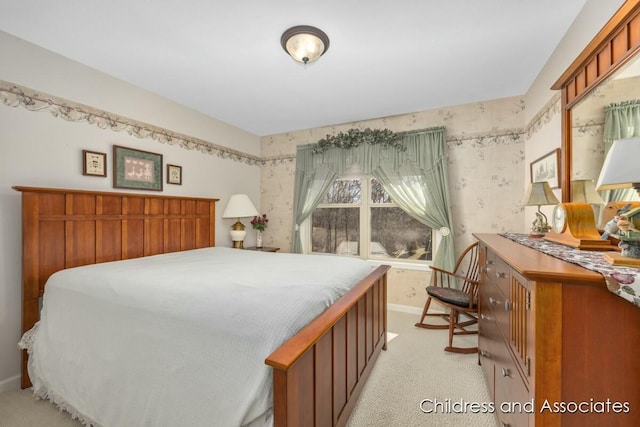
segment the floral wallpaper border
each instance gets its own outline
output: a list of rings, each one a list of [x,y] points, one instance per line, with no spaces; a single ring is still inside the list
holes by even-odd
[[[261,157],[248,154],[193,137],[171,131],[167,129],[132,119],[40,92],[23,86],[0,80],[0,99],[4,105],[11,107],[22,107],[30,111],[41,112],[48,112],[54,116],[73,122],[83,122],[116,132],[123,132],[142,139],[150,139],[163,144],[176,145],[188,150],[196,150],[202,153],[251,165],[264,165],[273,166],[293,163],[296,155],[284,155],[269,157]],[[483,147],[499,144],[507,144],[519,141],[523,136],[528,139],[560,112],[560,95],[558,92],[524,128],[507,130],[501,134],[452,135],[447,138],[447,142],[450,147]]]
[[[0,99],[6,106],[15,107],[22,107],[30,111],[43,112],[48,112],[55,117],[61,118],[71,122],[82,122],[95,125],[101,129],[107,129],[117,132],[125,132],[132,136],[144,139],[151,139],[162,144],[177,145],[188,150],[196,150],[205,154],[215,155],[224,159],[228,159],[252,165],[259,165],[265,162],[259,157],[247,154],[203,140],[178,133],[159,127],[77,103],[69,101],[4,81],[0,81]]]

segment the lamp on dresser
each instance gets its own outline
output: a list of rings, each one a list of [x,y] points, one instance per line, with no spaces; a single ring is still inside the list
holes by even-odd
[[[257,210],[247,195],[243,194],[235,194],[231,196],[223,213],[223,218],[236,218],[237,220],[232,226],[230,232],[230,236],[233,243],[233,248],[243,249],[243,242],[246,235],[245,227],[240,220],[240,218],[247,217],[252,217],[258,215],[258,211]]]
[[[634,188],[640,196],[640,137],[615,140],[608,152],[601,170],[596,187],[597,190],[612,190],[626,188]],[[611,236],[620,240],[621,254],[609,252],[604,254],[605,260],[614,265],[640,267],[640,208],[633,208],[618,215],[616,223],[611,225]]]
[[[540,206],[545,205],[553,205],[559,203],[559,201],[554,194],[549,185],[545,180],[544,182],[534,182],[530,184],[524,199],[524,206],[537,206],[536,219],[532,225],[532,230],[529,236],[539,238],[544,236],[551,228],[548,223],[547,217],[540,211]]]

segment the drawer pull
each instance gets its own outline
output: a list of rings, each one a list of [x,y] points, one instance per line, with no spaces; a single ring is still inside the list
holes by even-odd
[[[506,278],[506,273],[502,272],[496,272],[497,279],[498,278],[502,279]]]
[[[496,301],[493,297],[489,297],[489,302],[492,304],[496,304],[498,303],[497,300]]]
[[[510,424],[509,423],[501,422],[501,426],[504,427],[510,427]]]
[[[490,355],[488,351],[484,350],[480,350],[480,356],[487,358],[490,358]]]
[[[503,377],[507,377],[511,378],[511,373],[509,369],[507,368],[502,368],[501,371],[502,371],[502,375]]]
[[[513,307],[513,303],[509,300],[506,300],[504,304],[505,308],[505,311],[511,311]]]
[[[492,260],[486,260],[486,265],[493,265],[494,263],[494,261]]]
[[[481,317],[482,320],[488,320],[490,319],[489,316],[488,316],[483,313],[482,313],[480,317]]]

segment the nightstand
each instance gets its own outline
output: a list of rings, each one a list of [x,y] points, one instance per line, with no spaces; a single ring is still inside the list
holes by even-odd
[[[264,246],[260,248],[254,246],[252,247],[245,247],[242,249],[247,250],[257,251],[268,252],[274,252],[274,253],[280,250],[280,248],[272,247],[268,247]]]

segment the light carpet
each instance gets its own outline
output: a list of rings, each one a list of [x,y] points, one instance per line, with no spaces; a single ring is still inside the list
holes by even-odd
[[[447,330],[427,330],[414,327],[418,316],[400,312],[388,311],[388,328],[391,332],[386,350],[381,353],[348,423],[348,427],[475,426],[496,427],[497,423],[493,414],[473,413],[469,411],[446,411],[446,402],[467,404],[489,402],[489,396],[476,355],[449,354],[442,350],[447,344]],[[72,419],[69,414],[60,411],[48,401],[36,400],[30,390],[0,392],[0,427],[79,427],[82,423]],[[425,399],[445,404],[437,413],[425,413],[420,408],[420,402]],[[473,346],[477,341],[477,335],[456,337],[456,345]],[[433,404],[427,403],[422,408],[428,411],[434,408]]]

